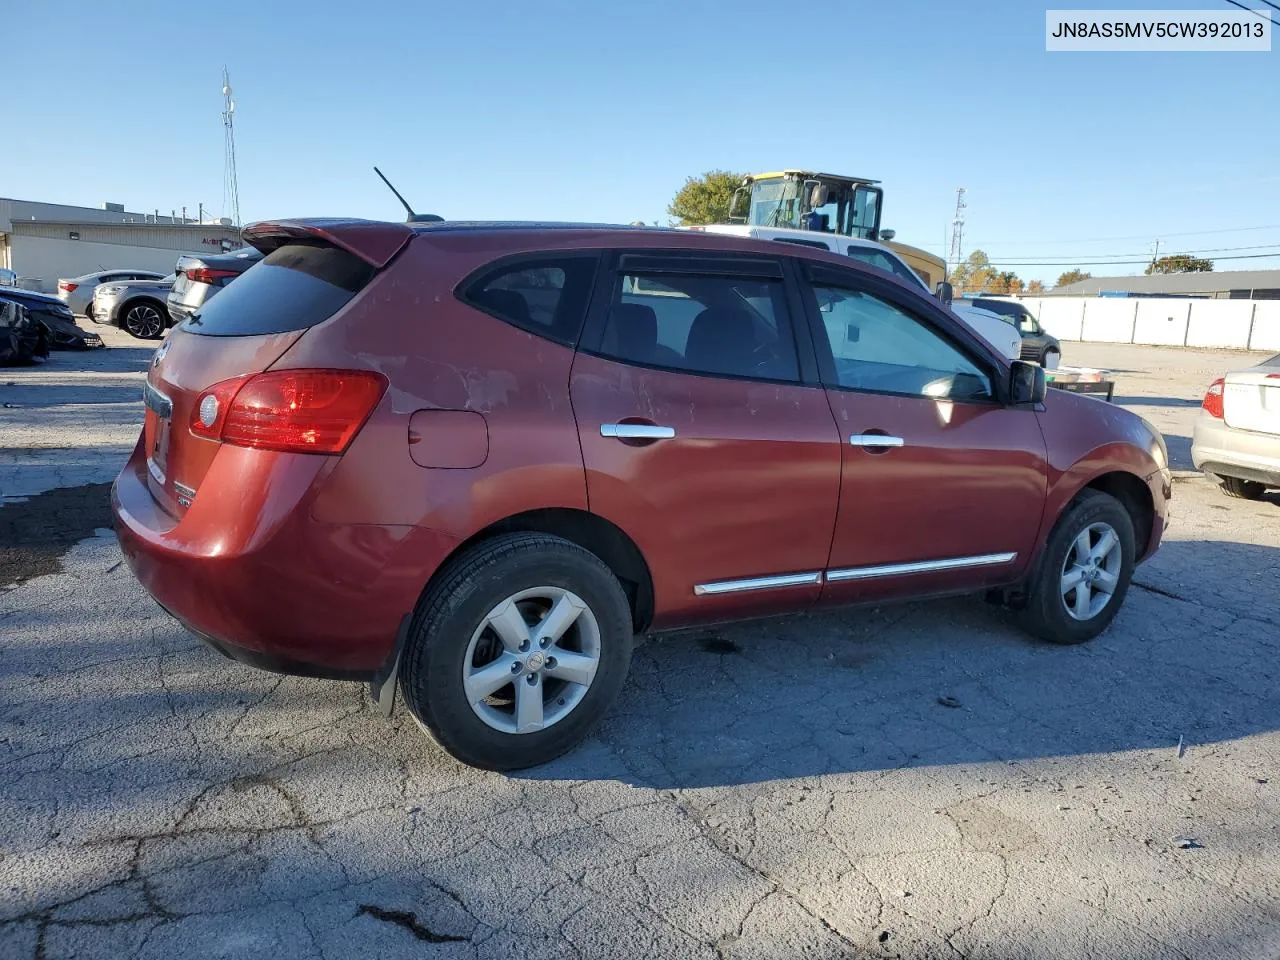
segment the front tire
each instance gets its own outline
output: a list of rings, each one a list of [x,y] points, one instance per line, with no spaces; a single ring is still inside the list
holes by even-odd
[[[127,304],[120,318],[120,326],[134,337],[140,339],[159,339],[167,326],[165,312],[152,301],[140,301],[132,304]]]
[[[485,541],[450,562],[421,603],[402,656],[399,684],[407,705],[417,720],[444,749],[461,762],[490,770],[513,770],[544,763],[568,751],[587,736],[616,700],[629,668],[633,637],[631,611],[620,583],[607,566],[593,554],[568,540],[547,534],[516,533]]]
[[[1061,355],[1057,349],[1052,348],[1047,348],[1042,355],[1041,364],[1046,370],[1055,370],[1060,366]]]
[[[1135,541],[1133,521],[1125,507],[1110,495],[1094,490],[1085,490],[1070,504],[1051,533],[1030,586],[1026,607],[1019,613],[1023,628],[1046,641],[1062,644],[1078,644],[1094,638],[1110,625],[1127,593],[1135,563]]]
[[[1220,478],[1221,482],[1221,488],[1225,495],[1229,497],[1250,500],[1259,500],[1265,492],[1267,486],[1256,481],[1224,476]]]

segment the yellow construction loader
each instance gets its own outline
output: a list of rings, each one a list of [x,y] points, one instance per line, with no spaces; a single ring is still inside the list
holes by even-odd
[[[932,290],[946,277],[946,265],[942,259],[921,249],[893,241],[894,231],[880,228],[883,193],[878,181],[865,178],[801,170],[784,170],[749,175],[735,194],[730,209],[730,221],[756,226],[800,229],[831,233],[884,243],[898,253]]]

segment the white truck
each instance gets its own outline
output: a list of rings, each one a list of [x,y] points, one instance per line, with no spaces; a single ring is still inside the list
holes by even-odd
[[[698,226],[692,229],[721,234],[756,238],[819,248],[854,258],[890,273],[930,295],[935,295],[906,262],[887,246],[873,241],[830,233],[789,228],[760,226],[744,224]],[[1022,338],[1018,329],[1009,319],[990,311],[958,303],[944,303],[952,312],[1009,359],[1019,359],[1022,351]]]

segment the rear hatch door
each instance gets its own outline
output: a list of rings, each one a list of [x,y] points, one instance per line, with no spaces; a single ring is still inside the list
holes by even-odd
[[[1280,434],[1280,355],[1256,367],[1228,374],[1225,380],[1223,399],[1224,419],[1228,426],[1239,429],[1272,434]]]
[[[370,249],[362,249],[359,230],[353,242],[337,244],[342,229],[325,220],[325,228],[308,231],[306,221],[283,224],[260,224],[246,229],[246,236],[267,254],[193,316],[173,329],[152,360],[144,389],[146,449],[150,491],[161,506],[176,517],[190,504],[222,443],[194,435],[190,428],[203,394],[215,384],[260,373],[270,368],[311,327],[328,319],[352,301],[413,234],[406,226],[385,224],[399,234],[398,247],[384,240]]]

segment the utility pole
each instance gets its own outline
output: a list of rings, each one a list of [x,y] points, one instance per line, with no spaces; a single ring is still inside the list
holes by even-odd
[[[1157,238],[1154,242],[1154,249],[1152,261],[1153,268],[1159,259],[1159,247],[1161,241]]]
[[[962,244],[964,224],[964,211],[967,205],[964,199],[966,192],[966,188],[958,187],[956,197],[956,209],[952,223],[950,249],[947,267],[948,276],[953,275],[960,264],[962,255]]]

